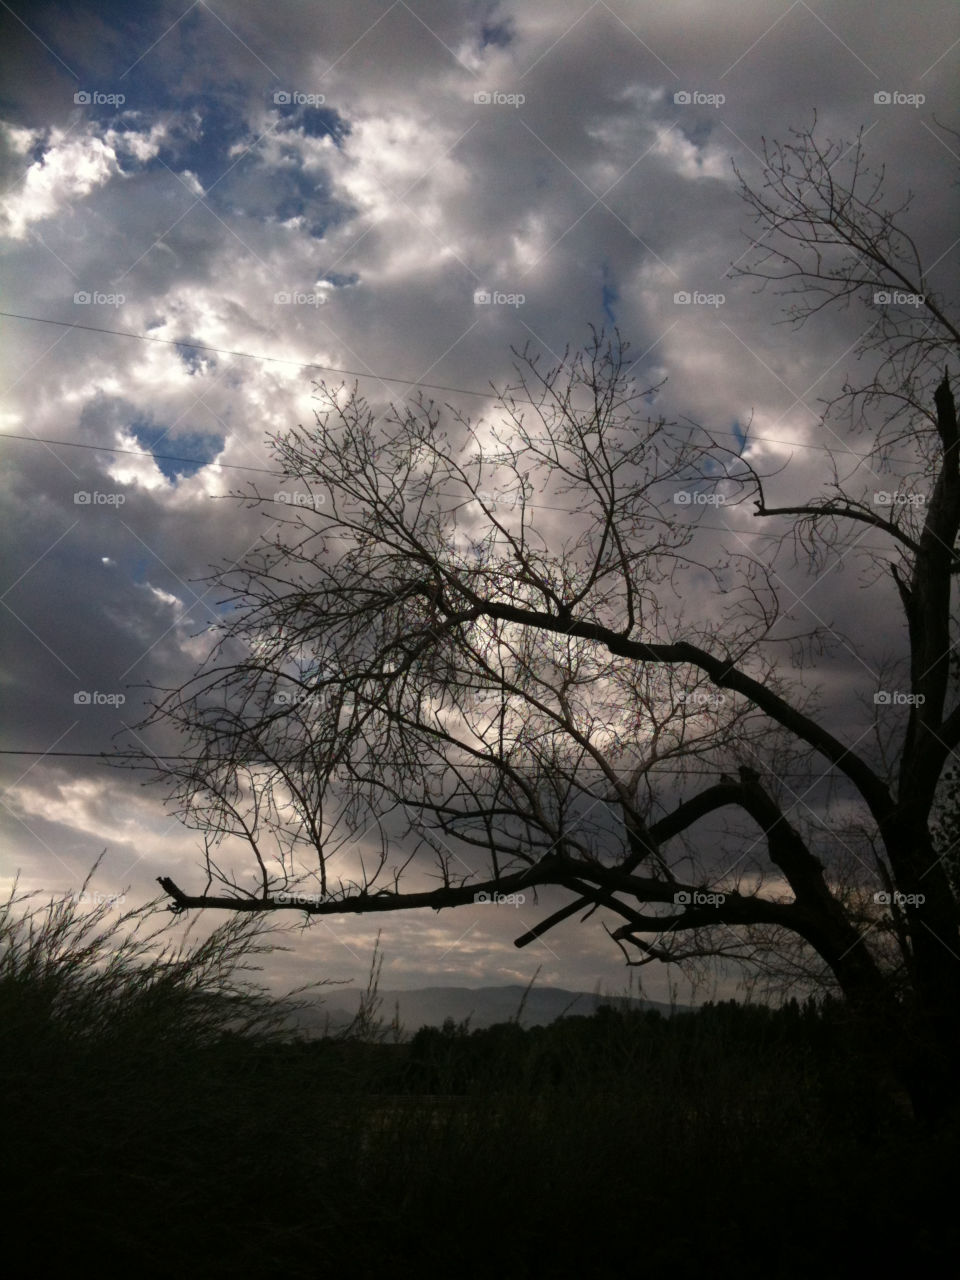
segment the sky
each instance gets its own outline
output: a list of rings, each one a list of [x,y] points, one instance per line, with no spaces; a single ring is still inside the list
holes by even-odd
[[[758,182],[764,144],[816,123],[819,138],[852,141],[861,129],[870,164],[884,167],[890,205],[913,193],[909,224],[939,290],[956,282],[957,147],[955,87],[960,23],[952,3],[684,0],[670,5],[577,0],[440,3],[373,0],[58,4],[13,2],[0,11],[0,245],[2,269],[3,749],[3,844],[0,881],[49,894],[78,890],[95,858],[106,850],[92,890],[136,904],[155,896],[158,874],[199,889],[201,845],[139,778],[82,754],[114,751],[116,732],[139,722],[146,683],[170,687],[187,679],[208,649],[217,612],[204,578],[215,564],[240,559],[262,533],[262,514],[226,497],[270,465],[265,436],[312,417],[313,379],[353,380],[378,408],[433,383],[453,407],[476,417],[494,407],[481,394],[514,378],[512,348],[528,343],[547,360],[585,343],[591,326],[619,327],[648,386],[666,379],[656,410],[703,425],[765,467],[787,465],[774,496],[818,492],[830,474],[819,402],[855,370],[854,346],[871,318],[858,308],[823,313],[800,331],[783,324],[783,299],[729,273],[749,248],[752,224],[732,167]],[[386,987],[521,983],[625,991],[623,958],[596,923],[569,922],[522,952],[511,941],[545,912],[531,902],[519,908],[328,918],[286,937],[266,976],[275,987],[318,976],[362,980],[380,928]],[[882,585],[860,592],[856,568],[836,561],[804,593],[811,615],[845,637],[871,633],[868,671],[858,641],[840,644],[833,664],[810,674],[827,705],[871,684],[886,645],[895,650],[898,622]],[[710,508],[707,518],[753,551],[759,534],[748,510]],[[655,965],[643,971],[644,991],[663,1000],[678,977]],[[693,579],[687,608],[713,609],[707,583]]]

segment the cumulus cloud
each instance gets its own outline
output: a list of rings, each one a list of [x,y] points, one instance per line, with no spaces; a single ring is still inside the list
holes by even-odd
[[[0,210],[4,232],[12,239],[23,239],[31,225],[62,215],[76,202],[81,200],[96,188],[104,186],[120,171],[115,150],[108,140],[97,136],[70,137],[67,131],[54,129],[44,144],[42,156],[28,164],[20,182],[3,201]],[[16,155],[26,158],[41,139],[38,131],[12,128],[8,132],[8,139]]]

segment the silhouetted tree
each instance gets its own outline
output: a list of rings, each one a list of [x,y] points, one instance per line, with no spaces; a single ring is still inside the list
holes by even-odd
[[[253,491],[275,518],[270,542],[239,569],[218,574],[236,606],[213,657],[185,687],[164,693],[155,716],[182,731],[185,757],[163,769],[184,817],[227,852],[239,839],[252,850],[252,879],[208,857],[207,889],[192,893],[162,878],[175,909],[300,910],[310,915],[451,908],[555,885],[571,899],[516,941],[523,947],[571,916],[601,909],[629,963],[696,963],[713,956],[805,980],[824,973],[890,1046],[922,1112],[933,1115],[951,1099],[960,1058],[960,936],[956,896],[930,832],[936,788],[960,740],[960,701],[951,693],[947,660],[958,635],[952,597],[960,507],[956,406],[943,362],[960,340],[945,303],[930,289],[914,242],[882,204],[881,178],[865,166],[861,147],[820,146],[812,130],[767,153],[764,186],[742,191],[761,224],[752,259],[738,270],[754,278],[793,282],[799,324],[825,307],[862,299],[876,319],[859,345],[872,373],[827,406],[827,416],[852,409],[855,427],[877,418],[864,463],[843,480],[836,459],[823,496],[770,505],[771,476],[703,431],[644,417],[652,389],[637,385],[618,333],[548,367],[529,348],[516,352],[519,382],[499,392],[500,425],[475,425],[453,411],[453,437],[441,429],[441,409],[423,397],[379,420],[358,393],[321,386],[316,424],[271,437],[272,455],[300,492],[285,503]],[[875,680],[873,735],[852,732],[842,709],[820,704],[801,668],[836,638],[817,619],[806,632],[785,626],[800,595],[785,584],[779,559],[719,552],[695,518],[720,493],[727,509],[753,498],[756,517],[794,537],[816,575],[838,549],[892,583],[905,625],[900,667]],[[829,830],[802,798],[826,774],[836,781],[845,821]],[[431,849],[441,882],[409,887]],[[349,872],[343,853],[363,837],[363,856]],[[700,836],[704,821],[723,815],[724,832]],[[863,643],[875,627],[865,605]]]

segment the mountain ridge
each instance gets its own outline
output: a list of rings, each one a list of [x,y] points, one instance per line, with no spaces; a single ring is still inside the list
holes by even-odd
[[[516,1019],[523,1028],[548,1025],[561,1016],[592,1016],[601,1004],[623,1009],[655,1011],[667,1016],[686,1007],[637,997],[602,995],[597,993],[546,987],[528,989],[520,983],[493,987],[434,986],[404,990],[383,990],[378,993],[374,1018],[389,1028],[399,1004],[399,1023],[406,1038],[424,1026],[441,1026],[448,1017],[458,1024],[466,1022],[472,1031]],[[324,993],[316,1004],[291,1012],[290,1019],[298,1033],[311,1038],[324,1035],[327,1024],[330,1033],[335,1034],[351,1023],[358,1010],[364,991],[353,988]]]

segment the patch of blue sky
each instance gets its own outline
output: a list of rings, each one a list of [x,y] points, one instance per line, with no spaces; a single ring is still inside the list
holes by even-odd
[[[146,168],[160,168],[165,165],[176,172],[190,171],[196,175],[205,191],[213,189],[236,162],[238,157],[230,151],[238,144],[252,145],[255,140],[242,110],[239,95],[227,92],[215,98],[197,95],[178,104],[174,115],[169,118],[168,133],[155,160],[147,161]]]
[[[486,48],[491,46],[499,48],[507,48],[512,42],[515,37],[510,20],[503,21],[484,21],[481,27],[481,47]]]
[[[198,433],[183,433],[171,434],[168,428],[140,416],[131,422],[130,429],[140,445],[154,457],[158,468],[167,479],[174,483],[180,478],[186,478],[195,474],[216,457],[224,448],[225,438],[214,434]],[[159,455],[171,455],[184,461],[173,461]]]
[[[198,349],[194,346],[177,344],[176,349],[177,354],[192,375],[201,372],[205,372],[217,365],[216,353],[205,350]],[[188,338],[185,342],[190,343],[192,339]],[[198,343],[198,347],[204,345]]]
[[[287,108],[280,108],[285,114],[285,122],[290,121],[288,128],[295,128],[310,137],[320,137],[329,136],[337,147],[341,149],[344,138],[350,134],[350,124],[335,109],[324,106],[307,105],[294,108],[292,112]]]
[[[322,279],[337,288],[350,287],[359,283],[360,277],[357,272],[346,274],[333,271],[324,274]]]

